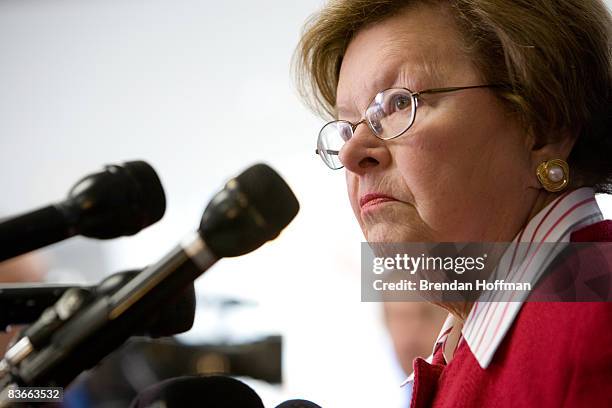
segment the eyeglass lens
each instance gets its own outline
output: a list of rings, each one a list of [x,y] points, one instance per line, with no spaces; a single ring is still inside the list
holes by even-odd
[[[365,117],[367,124],[376,137],[386,140],[399,136],[407,130],[412,124],[416,110],[415,98],[411,92],[405,89],[395,88],[378,93],[366,110]],[[332,169],[338,169],[343,167],[338,155],[342,147],[353,135],[353,125],[347,121],[339,120],[327,124],[320,130],[317,146],[318,152],[323,161]]]

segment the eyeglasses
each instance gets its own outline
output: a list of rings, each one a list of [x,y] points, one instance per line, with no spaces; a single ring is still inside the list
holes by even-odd
[[[414,123],[418,105],[419,97],[424,94],[432,94],[479,88],[501,87],[503,85],[491,84],[460,87],[451,87],[431,89],[415,92],[405,88],[392,88],[381,91],[373,99],[367,108],[363,119],[356,123],[343,120],[332,121],[324,125],[320,131],[318,136],[316,153],[330,169],[339,169],[344,167],[339,158],[339,153],[344,144],[350,140],[359,125],[366,123],[375,136],[383,140],[393,139],[405,133]]]

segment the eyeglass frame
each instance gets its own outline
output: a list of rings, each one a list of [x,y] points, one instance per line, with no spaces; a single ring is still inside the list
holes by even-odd
[[[508,86],[501,84],[486,84],[484,85],[477,85],[458,87],[451,87],[433,88],[415,92],[405,87],[393,87],[385,89],[377,93],[372,99],[366,108],[366,113],[373,104],[374,101],[380,94],[393,89],[404,90],[410,93],[412,101],[412,118],[409,125],[403,131],[392,137],[388,138],[383,138],[377,135],[375,131],[365,115],[365,113],[363,118],[356,123],[346,120],[339,119],[328,122],[320,129],[317,139],[317,145],[324,128],[333,123],[341,122],[348,123],[351,128],[351,136],[345,143],[352,138],[357,127],[365,122],[374,135],[374,136],[381,140],[392,140],[402,135],[411,128],[415,121],[418,105],[419,96],[426,94],[433,94],[458,91],[461,90],[483,88],[505,88]],[[335,170],[342,169],[344,166],[336,168],[330,167],[324,159],[319,154],[319,149],[317,148],[314,153],[319,156],[328,168]],[[339,151],[327,151],[327,154],[334,155],[339,155]]]

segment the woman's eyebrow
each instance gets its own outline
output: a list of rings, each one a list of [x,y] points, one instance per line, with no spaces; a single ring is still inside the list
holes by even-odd
[[[404,87],[416,92],[429,88],[445,86],[445,81],[446,75],[443,74],[439,64],[434,64],[424,60],[415,62],[401,66],[398,70],[398,73],[392,86],[396,87]]]

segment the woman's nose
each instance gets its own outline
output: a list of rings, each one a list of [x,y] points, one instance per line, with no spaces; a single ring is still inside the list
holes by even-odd
[[[387,166],[391,161],[391,155],[384,141],[375,136],[365,122],[361,122],[355,129],[351,138],[344,144],[339,153],[339,159],[346,169],[357,174],[362,174],[375,168]]]

